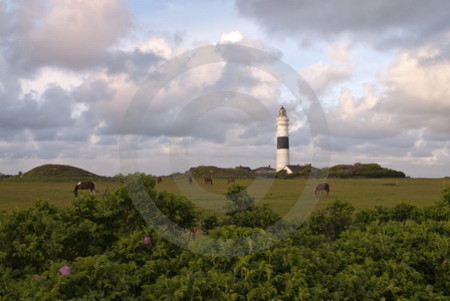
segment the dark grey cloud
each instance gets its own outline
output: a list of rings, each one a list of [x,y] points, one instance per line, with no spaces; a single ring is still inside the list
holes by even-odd
[[[443,0],[422,1],[418,0],[402,0],[394,1],[384,0],[364,1],[354,0],[332,1],[280,0],[236,0],[236,7],[241,15],[254,20],[270,34],[293,37],[307,43],[320,39],[330,40],[339,37],[350,37],[356,42],[364,41],[380,47],[414,45],[440,41],[443,34],[448,33],[450,29],[450,22],[448,16],[450,9],[450,2]]]
[[[325,144],[322,135],[317,141],[320,147],[328,150],[334,153],[344,153],[363,154],[369,157],[373,155],[387,155],[404,156],[409,151],[414,148],[417,141],[417,133],[413,131],[409,132],[403,132],[391,137],[368,138],[360,137],[354,137],[330,136],[331,140],[329,145]]]
[[[257,74],[248,66],[227,61],[234,53],[219,45],[199,52],[211,57],[206,58],[197,52],[191,56],[176,57],[163,65],[163,69],[158,69],[151,73],[135,93],[135,98],[129,100],[120,107],[116,107],[114,112],[110,112],[105,120],[105,125],[101,130],[101,134],[115,135],[136,134],[152,137],[162,136],[175,137],[192,137],[224,142],[233,133],[240,137],[250,137],[248,133],[239,133],[233,131],[239,127],[243,129],[256,122],[259,126],[268,120],[272,124],[273,120],[265,105],[270,102],[274,103],[274,99],[261,93],[259,98],[255,98],[255,90],[266,85],[268,90],[277,90],[277,84],[273,85]],[[232,114],[227,109],[234,109],[245,114]],[[262,64],[262,58],[257,58],[255,64]],[[203,63],[204,62],[216,62],[219,64]],[[202,117],[208,115],[207,119]]]
[[[58,86],[52,86],[45,91],[39,101],[33,98],[32,95],[26,95],[22,98],[11,98],[6,95],[2,102],[2,109],[0,113],[0,127],[4,129],[14,130],[27,129],[34,130],[39,129],[59,127],[70,126],[72,123],[70,101],[66,101],[69,96],[67,92]]]
[[[230,91],[230,85],[224,92],[219,88],[223,86],[220,84],[216,86],[211,91],[220,90],[215,92],[206,92],[201,96],[191,98],[189,93],[185,93],[185,99],[179,99],[176,95],[164,99],[158,110],[153,110],[152,102],[146,103],[145,112],[139,118],[127,117],[126,107],[121,117],[125,118],[119,123],[109,119],[101,134],[137,134],[152,137],[162,136],[173,137],[192,137],[223,143],[229,138],[238,139],[261,137],[264,130],[268,125],[273,126],[273,117],[267,109],[259,100],[248,94]]]
[[[108,100],[112,98],[112,97],[116,91],[109,86],[108,82],[104,79],[91,79],[93,80],[88,80],[82,83],[78,86],[73,89],[70,93],[73,98],[76,102],[80,102],[88,104],[104,100]]]
[[[7,141],[24,139],[20,134],[25,132],[37,142],[44,141],[86,141],[89,137],[89,133],[94,133],[99,120],[97,114],[89,110],[92,103],[103,100],[109,100],[115,92],[105,80],[87,80],[79,85],[68,89],[62,87],[55,83],[49,85],[40,93],[33,91],[23,94],[20,79],[8,73],[8,66],[0,63],[0,101],[2,108],[0,112],[0,130],[2,138]],[[86,105],[86,111],[77,112],[77,104],[82,104]]]
[[[251,70],[248,66],[244,66],[237,64],[229,63],[224,66],[220,79],[214,84],[219,88],[224,91],[231,89],[233,90],[237,90],[242,87],[247,88],[245,87],[255,86],[261,83],[261,81],[250,74]]]
[[[119,50],[106,53],[103,59],[98,61],[102,61],[102,65],[107,68],[108,74],[112,75],[119,74],[124,74],[131,80],[138,82],[144,80],[155,65],[164,61],[164,59],[157,54],[152,52],[146,52],[136,48],[131,51],[123,51]]]

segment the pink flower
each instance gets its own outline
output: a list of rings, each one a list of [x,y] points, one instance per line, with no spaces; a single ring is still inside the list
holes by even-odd
[[[151,237],[147,236],[146,235],[143,239],[143,243],[147,245],[151,244],[152,242],[152,241]]]
[[[59,271],[62,275],[66,275],[70,274],[71,270],[71,268],[69,266],[65,265],[66,266],[62,266],[59,270]]]

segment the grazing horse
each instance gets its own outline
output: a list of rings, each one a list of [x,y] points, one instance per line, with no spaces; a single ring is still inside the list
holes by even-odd
[[[205,177],[204,180],[205,184],[209,184],[213,185],[213,182],[211,177],[209,176],[207,177]]]
[[[162,183],[162,178],[161,177],[157,177],[157,183]]]
[[[227,184],[234,183],[235,183],[235,179],[231,177],[232,178],[228,178],[227,183]]]
[[[321,191],[324,190],[327,192],[327,196],[328,196],[330,191],[330,187],[328,183],[321,183],[315,186],[313,193],[314,193],[314,197],[317,197],[321,195]]]
[[[75,197],[79,196],[78,195],[78,190],[85,190],[89,189],[91,192],[96,192],[95,185],[95,183],[91,181],[85,182],[81,182],[81,181],[76,184],[73,192],[74,192]]]

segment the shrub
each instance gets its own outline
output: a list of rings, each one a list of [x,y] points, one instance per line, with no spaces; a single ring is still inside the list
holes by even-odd
[[[351,225],[353,217],[354,208],[351,204],[339,200],[335,200],[328,206],[324,209],[314,213],[310,217],[310,221],[309,225],[312,230],[316,233],[325,235],[333,240],[337,239],[341,233],[347,229]]]
[[[227,211],[227,215],[233,214],[237,212],[241,212],[245,210],[251,209],[254,205],[254,198],[247,193],[246,186],[238,184],[233,184],[227,188],[227,192],[225,194],[226,199],[229,201],[226,207]]]

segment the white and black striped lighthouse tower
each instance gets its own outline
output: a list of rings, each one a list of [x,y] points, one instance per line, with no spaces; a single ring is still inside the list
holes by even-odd
[[[282,106],[279,110],[277,120],[277,156],[276,171],[283,169],[287,165],[289,165],[289,139],[288,134],[289,120],[286,114],[286,109]]]

